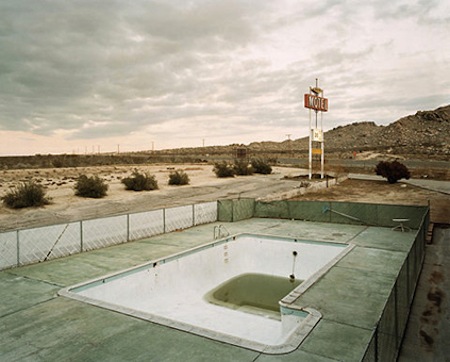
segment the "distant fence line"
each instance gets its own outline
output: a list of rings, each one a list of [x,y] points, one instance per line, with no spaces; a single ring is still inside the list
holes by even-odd
[[[17,230],[0,233],[0,270],[44,261],[136,240],[194,226],[213,222],[217,220],[217,201],[156,210],[74,222],[34,228]]]

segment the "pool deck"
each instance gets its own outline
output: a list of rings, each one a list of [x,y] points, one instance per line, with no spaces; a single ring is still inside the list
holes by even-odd
[[[255,218],[232,223],[213,223],[137,241],[33,265],[10,269],[0,272],[1,303],[0,308],[0,361],[250,361],[361,361],[363,355],[404,260],[415,236],[415,232],[399,232],[386,228],[275,219]],[[321,279],[297,300],[296,304],[317,309],[323,318],[296,351],[281,355],[268,355],[223,343],[100,308],[56,295],[60,289],[97,277],[175,253],[212,241],[214,225],[224,224],[231,234],[249,232],[295,237],[301,239],[353,243],[355,248],[346,255]]]

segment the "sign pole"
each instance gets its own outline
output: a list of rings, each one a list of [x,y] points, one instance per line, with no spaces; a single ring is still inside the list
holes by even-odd
[[[312,176],[312,137],[311,118],[311,108],[309,111],[309,180],[311,180]]]
[[[323,112],[321,112],[320,128],[322,133],[321,148],[321,179],[325,178],[324,177],[324,146],[323,127]],[[324,93],[322,89],[322,96],[324,96]]]
[[[320,154],[321,172],[321,178],[324,179],[324,148],[323,125],[323,112],[328,112],[328,99],[323,97],[324,91],[318,86],[318,78],[316,78],[316,84],[314,88],[310,86],[310,90],[309,94],[304,94],[304,104],[305,108],[309,108],[309,178],[311,181],[312,173],[313,154],[317,155]],[[315,110],[315,129],[312,128],[312,110]],[[320,130],[318,127],[318,112],[321,111]],[[317,146],[320,142],[320,148],[313,148],[313,144]]]

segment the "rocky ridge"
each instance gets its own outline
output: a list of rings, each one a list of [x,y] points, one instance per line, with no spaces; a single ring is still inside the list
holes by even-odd
[[[328,153],[349,154],[354,152],[371,151],[426,158],[430,156],[447,160],[450,156],[450,104],[430,111],[419,111],[412,115],[405,116],[386,126],[379,126],[372,122],[358,122],[343,126],[339,126],[324,133],[325,146]],[[159,151],[163,153],[182,154],[191,154],[195,152],[205,154],[231,153],[235,148],[246,148],[253,154],[263,153],[288,154],[292,152],[307,150],[309,146],[308,137],[280,142],[254,142],[248,145],[240,145],[218,146],[195,148],[185,148]]]

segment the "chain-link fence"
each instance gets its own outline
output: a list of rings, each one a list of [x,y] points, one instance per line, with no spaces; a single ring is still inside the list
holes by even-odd
[[[194,226],[213,222],[217,220],[217,202],[204,203],[157,210],[68,223],[6,232],[0,233],[0,270],[12,267],[35,263],[122,243]]]

